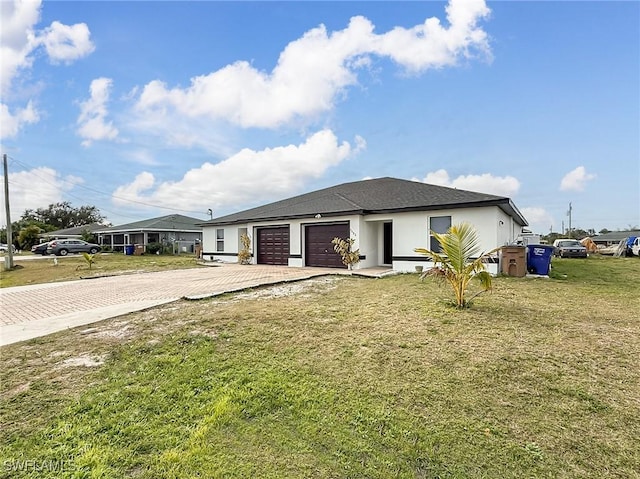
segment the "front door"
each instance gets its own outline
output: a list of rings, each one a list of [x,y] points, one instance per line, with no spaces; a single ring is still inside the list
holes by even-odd
[[[388,222],[383,224],[383,264],[387,265],[391,265],[393,261],[392,258],[393,254],[392,237],[393,237],[392,230],[392,223]]]

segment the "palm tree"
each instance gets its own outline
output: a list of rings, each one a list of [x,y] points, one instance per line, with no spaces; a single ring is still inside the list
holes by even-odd
[[[480,254],[479,240],[475,229],[469,223],[463,223],[451,226],[447,232],[443,234],[431,232],[440,244],[442,252],[437,252],[422,248],[417,248],[413,251],[427,256],[433,260],[435,266],[421,275],[421,279],[427,276],[433,276],[446,280],[451,286],[454,291],[456,300],[456,307],[460,309],[465,308],[474,297],[483,292],[491,289],[492,285],[491,276],[486,270],[484,259],[496,252],[499,248]],[[469,300],[465,300],[465,295],[470,279],[477,279],[483,289],[477,293]]]

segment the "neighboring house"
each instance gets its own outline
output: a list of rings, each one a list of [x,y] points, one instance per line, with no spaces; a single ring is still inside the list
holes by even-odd
[[[100,224],[94,223],[92,224],[86,225],[43,233],[39,235],[42,241],[50,241],[56,239],[82,239],[83,232],[87,231],[94,235],[97,230],[106,228],[106,226]]]
[[[177,214],[164,216],[102,229],[95,231],[99,244],[117,251],[124,251],[126,245],[146,246],[151,243],[160,243],[176,247],[178,252],[194,252],[196,244],[200,243],[202,239],[202,220]]]
[[[483,251],[514,242],[528,223],[509,198],[392,178],[381,178],[342,184],[211,220],[203,223],[203,256],[204,260],[237,261],[237,254],[241,248],[240,237],[244,232],[251,237],[252,263],[295,266],[344,267],[330,242],[334,237],[355,238],[354,249],[359,249],[361,261],[354,268],[386,266],[398,271],[414,271],[417,265],[430,266],[426,258],[413,252],[416,247],[438,248],[438,242],[430,235],[430,231],[445,232],[453,224],[469,222],[476,228]],[[492,267],[497,273],[497,265]]]
[[[591,237],[594,243],[598,245],[611,246],[617,245],[623,240],[630,237],[636,237],[640,236],[640,230],[630,230],[628,231],[617,231],[599,235]]]

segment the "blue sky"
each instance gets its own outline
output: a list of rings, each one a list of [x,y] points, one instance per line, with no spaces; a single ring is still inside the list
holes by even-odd
[[[572,227],[620,229],[640,225],[640,2],[486,2],[479,0],[440,2],[33,2],[16,4],[2,0],[2,95],[0,109],[2,152],[8,154],[12,220],[29,208],[45,207],[56,201],[69,201],[75,206],[96,205],[113,225],[176,212],[205,219],[209,208],[218,216],[331,185],[372,177],[393,176],[511,197],[537,233],[568,227],[567,207],[572,203]],[[6,224],[3,205],[0,223]]]

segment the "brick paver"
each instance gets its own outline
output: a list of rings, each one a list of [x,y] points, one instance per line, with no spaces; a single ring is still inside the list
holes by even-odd
[[[96,312],[96,320],[107,318],[109,307],[113,308],[115,315],[122,314],[124,304],[129,312],[187,297],[204,297],[257,286],[304,279],[326,274],[334,274],[343,271],[318,268],[297,268],[274,266],[225,264],[219,266],[128,275],[0,289],[0,301],[2,308],[0,323],[1,344],[16,342],[7,337],[17,330],[42,325],[46,322],[64,324],[64,318],[86,314],[86,319],[81,324],[90,324],[92,312]],[[26,339],[23,333],[17,340]]]

